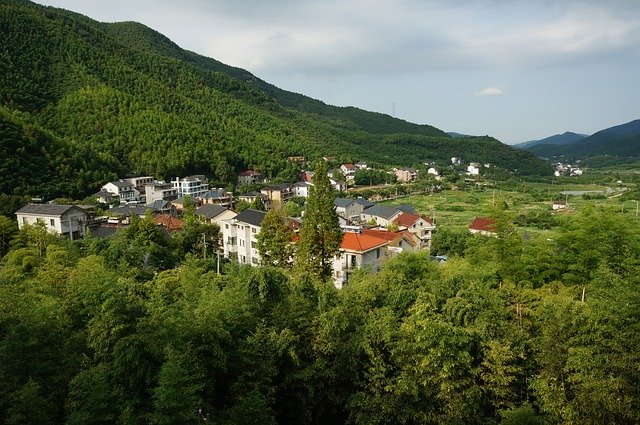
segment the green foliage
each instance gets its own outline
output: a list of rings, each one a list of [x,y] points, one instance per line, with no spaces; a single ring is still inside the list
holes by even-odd
[[[260,231],[256,237],[257,243],[257,247],[263,265],[289,268],[293,260],[293,239],[294,233],[290,225],[289,220],[282,209],[273,208],[267,212],[262,222]]]
[[[297,248],[295,263],[297,269],[303,273],[313,276],[323,281],[328,280],[332,274],[332,263],[334,255],[339,249],[342,239],[342,235],[337,214],[334,207],[335,193],[330,183],[324,162],[319,162],[315,170],[314,178],[309,197]]]
[[[15,196],[28,195],[49,198],[65,196],[81,199],[95,191],[102,184],[124,174],[141,174],[164,178],[199,173],[207,175],[213,184],[223,186],[236,183],[236,173],[250,167],[277,181],[292,182],[297,179],[299,167],[285,158],[302,154],[315,161],[330,153],[386,164],[391,158],[400,165],[411,165],[418,159],[448,160],[452,155],[482,162],[490,162],[519,174],[549,174],[550,168],[530,153],[513,149],[491,138],[452,139],[443,132],[428,125],[417,125],[382,114],[351,108],[333,107],[307,97],[281,90],[244,71],[181,49],[159,33],[134,22],[103,24],[73,13],[20,1],[9,1],[0,10],[2,48],[0,55],[0,149],[3,161],[0,167],[0,193]]]

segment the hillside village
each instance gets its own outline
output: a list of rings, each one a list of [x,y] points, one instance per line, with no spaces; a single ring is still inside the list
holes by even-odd
[[[182,231],[185,209],[191,207],[196,217],[202,221],[219,225],[221,238],[216,249],[225,259],[253,266],[261,265],[261,258],[256,246],[256,236],[261,232],[261,223],[268,209],[294,205],[298,208],[289,214],[290,223],[296,234],[304,222],[304,204],[313,184],[313,172],[303,171],[297,184],[271,183],[259,171],[247,170],[238,174],[238,186],[257,188],[235,195],[223,188],[211,188],[205,175],[193,175],[168,181],[159,181],[150,176],[128,177],[105,183],[92,197],[100,205],[107,205],[108,209],[98,212],[93,205],[67,205],[30,203],[16,212],[20,229],[26,224],[44,223],[48,230],[75,240],[90,234],[98,238],[110,237],[119,229],[128,226],[131,216],[143,217],[150,214],[156,224],[168,234]],[[333,203],[344,235],[341,246],[333,262],[334,284],[339,288],[349,280],[353,272],[361,268],[377,272],[388,259],[399,253],[429,249],[436,226],[433,219],[419,214],[409,205],[390,207],[375,203],[363,197],[337,197]],[[354,164],[348,163],[328,172],[329,180],[336,193],[342,193],[353,184],[357,170],[371,170],[367,164],[361,162]],[[388,181],[411,183],[418,179],[418,171],[414,168],[395,168],[387,173],[393,178]],[[442,179],[435,167],[431,165],[426,173],[437,180]],[[477,175],[472,162],[467,169],[467,175]],[[460,165],[458,158],[452,158],[452,164]]]

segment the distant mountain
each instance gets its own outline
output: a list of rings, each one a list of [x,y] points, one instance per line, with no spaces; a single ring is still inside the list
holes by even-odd
[[[475,137],[470,135],[464,134],[463,134],[455,132],[447,132],[447,134],[453,138],[460,138],[471,137]]]
[[[282,182],[291,182],[297,178],[299,167],[286,158],[303,155],[311,161],[334,155],[341,161],[363,160],[373,164],[408,165],[424,161],[448,161],[453,155],[469,161],[489,162],[519,175],[552,173],[550,167],[531,153],[514,149],[490,137],[470,137],[455,139],[433,126],[416,124],[382,114],[351,107],[335,107],[300,94],[288,92],[261,80],[245,70],[184,50],[160,33],[136,22],[101,23],[75,13],[22,0],[0,0],[0,131],[3,156],[0,160],[0,182],[5,182],[2,191],[15,195],[70,196],[81,196],[96,190],[106,179],[131,173],[165,178],[204,173],[213,184],[225,187],[235,183],[237,172],[251,168]],[[36,163],[41,171],[10,169],[9,164]]]
[[[541,157],[563,156],[575,159],[584,158],[601,155],[624,157],[640,157],[640,119],[624,124],[615,126],[599,131],[588,137],[564,145],[538,144],[525,149]]]
[[[512,145],[513,147],[521,149],[529,148],[534,146],[543,144],[550,145],[566,145],[583,139],[589,136],[572,132],[566,132],[562,134],[558,134],[542,139],[523,142],[516,144]]]

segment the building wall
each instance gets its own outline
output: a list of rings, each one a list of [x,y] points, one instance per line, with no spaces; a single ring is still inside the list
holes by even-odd
[[[47,231],[57,234],[63,235],[75,239],[83,237],[87,219],[87,215],[82,211],[72,209],[61,216],[45,215],[17,214],[19,230],[23,228],[25,224],[34,225],[40,221],[45,224]]]
[[[260,231],[260,227],[230,219],[222,221],[221,227],[223,238],[223,251],[225,257],[234,259],[241,264],[246,264],[256,266],[260,265],[260,256],[257,247],[257,235]]]

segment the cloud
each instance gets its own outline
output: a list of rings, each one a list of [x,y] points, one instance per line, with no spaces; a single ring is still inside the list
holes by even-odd
[[[491,86],[493,87],[488,87],[480,91],[475,93],[477,97],[478,96],[494,96],[503,95],[504,93],[505,92],[501,89],[496,87]]]

